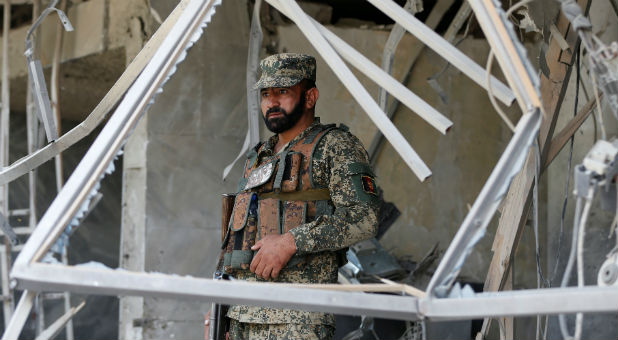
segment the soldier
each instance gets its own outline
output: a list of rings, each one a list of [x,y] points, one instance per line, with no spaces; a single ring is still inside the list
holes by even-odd
[[[360,141],[343,126],[323,125],[315,115],[315,105],[320,93],[315,86],[316,64],[313,56],[291,53],[284,53],[265,58],[260,64],[262,75],[254,87],[260,90],[261,108],[265,124],[275,135],[250,150],[239,185],[230,222],[223,246],[223,265],[226,273],[238,279],[253,281],[304,283],[336,283],[339,266],[345,263],[345,252],[350,245],[374,237],[377,231],[378,199],[373,171],[368,163],[368,156]],[[227,314],[230,321],[229,338],[237,339],[331,339],[334,333],[335,322],[333,314],[251,306],[231,306]]]

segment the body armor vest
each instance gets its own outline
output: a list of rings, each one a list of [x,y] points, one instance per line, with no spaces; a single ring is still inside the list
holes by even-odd
[[[333,214],[334,209],[328,189],[318,187],[314,184],[312,176],[312,164],[316,146],[327,133],[336,127],[332,125],[314,127],[307,135],[274,156],[259,160],[258,155],[265,145],[259,145],[250,152],[246,161],[244,175],[240,185],[239,192],[236,196],[231,217],[223,244],[224,254],[224,268],[228,272],[232,269],[248,269],[254,255],[251,247],[264,236],[272,234],[282,234],[305,223],[315,220],[316,216]],[[305,261],[303,257],[294,255],[285,268],[302,267]]]

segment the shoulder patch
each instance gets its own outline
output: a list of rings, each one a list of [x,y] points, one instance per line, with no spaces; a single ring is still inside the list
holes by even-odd
[[[378,189],[375,180],[375,175],[369,164],[361,162],[356,162],[348,164],[348,172],[357,197],[362,202],[377,202],[379,199]]]

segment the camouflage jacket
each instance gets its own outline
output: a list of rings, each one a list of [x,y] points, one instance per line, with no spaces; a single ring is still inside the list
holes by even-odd
[[[368,164],[368,156],[361,142],[344,128],[332,129],[317,145],[313,160],[313,180],[318,186],[328,187],[335,209],[332,215],[317,216],[315,220],[301,225],[289,231],[294,237],[298,255],[305,255],[306,265],[301,268],[294,267],[282,269],[277,279],[268,281],[275,282],[308,283],[336,283],[339,264],[337,251],[363,240],[374,237],[377,231],[378,196],[374,194],[366,192],[359,176],[354,176],[354,171],[348,165],[358,163]],[[333,314],[251,306],[231,306],[227,316],[241,322],[277,324],[286,323],[313,324],[323,324],[334,325],[334,318]],[[274,155],[274,148],[278,140],[277,134],[266,141],[258,156],[258,162]],[[233,274],[236,278],[251,281],[266,281],[247,270],[236,270]],[[285,146],[281,151],[303,138],[314,128],[322,127],[317,117],[314,123]]]

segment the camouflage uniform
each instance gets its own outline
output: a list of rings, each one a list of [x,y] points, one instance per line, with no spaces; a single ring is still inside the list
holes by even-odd
[[[294,237],[297,252],[286,267],[282,269],[277,279],[267,280],[273,282],[310,283],[337,283],[338,268],[342,263],[342,249],[360,241],[373,237],[377,230],[377,208],[378,198],[375,191],[374,176],[368,163],[368,156],[360,141],[343,127],[336,128],[320,124],[320,119],[316,118],[312,125],[292,140],[279,153],[279,155],[319,131],[327,131],[315,146],[311,160],[311,170],[312,182],[316,187],[327,188],[330,195],[329,205],[333,208],[328,214],[317,214],[289,231]],[[334,315],[325,313],[251,306],[230,306],[227,316],[232,319],[230,335],[232,339],[260,338],[309,339],[330,339],[334,333]],[[256,168],[276,155],[274,149],[279,137],[275,135],[254,149],[253,161]],[[286,55],[278,55],[262,62],[263,75],[256,87],[281,87],[263,80],[270,64],[276,70],[287,61]],[[250,281],[266,281],[251,272],[245,266],[234,268],[226,267],[226,271],[238,279]],[[296,83],[304,78],[296,79],[292,71],[287,74]],[[315,60],[309,70],[315,79]],[[240,192],[247,180],[243,178],[239,187]],[[297,259],[301,259],[300,265],[289,265]],[[260,191],[259,187],[249,191]]]

